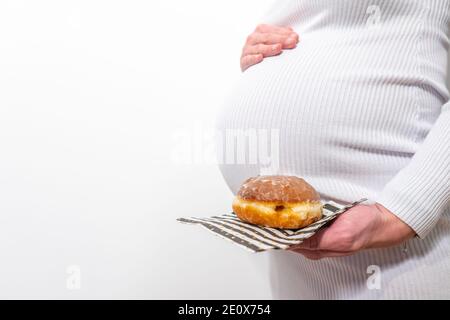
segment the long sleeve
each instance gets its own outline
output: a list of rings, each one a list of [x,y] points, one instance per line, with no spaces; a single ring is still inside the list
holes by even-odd
[[[424,238],[432,229],[444,211],[448,209],[450,204],[450,101],[442,107],[440,115],[425,140],[408,165],[397,174],[385,187],[380,194],[377,201],[393,213],[412,228],[420,238]]]

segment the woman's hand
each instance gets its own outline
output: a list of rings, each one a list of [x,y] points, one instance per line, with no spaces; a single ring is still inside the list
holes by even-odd
[[[303,243],[290,248],[292,250],[303,255],[307,258],[315,260],[327,257],[335,257],[351,255],[364,249],[388,247],[397,245],[413,237],[415,233],[410,227],[381,205],[377,203],[373,205],[357,205],[341,215],[327,228],[320,231],[312,237],[304,241]]]
[[[299,38],[298,34],[294,32],[292,28],[264,24],[260,24],[256,28],[254,32],[248,36],[242,52],[240,62],[242,71],[244,71],[251,66],[260,62],[266,57],[278,55],[282,52],[283,49],[290,49],[295,48],[297,43],[299,42]]]

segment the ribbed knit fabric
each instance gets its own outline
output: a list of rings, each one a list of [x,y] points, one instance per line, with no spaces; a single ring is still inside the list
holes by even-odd
[[[269,58],[245,71],[229,96],[218,119],[218,129],[279,129],[279,167],[278,174],[291,174],[303,177],[317,189],[324,200],[347,202],[365,197],[382,204],[415,230],[419,237],[407,242],[407,252],[400,247],[364,251],[350,257],[329,259],[313,262],[291,252],[271,253],[271,278],[275,298],[310,298],[329,299],[352,298],[450,298],[450,106],[446,78],[449,32],[450,0],[290,0],[275,2],[261,22],[292,27],[301,36],[297,48],[284,51],[281,55]],[[263,166],[248,164],[226,164],[220,168],[233,193],[246,178],[259,174]],[[369,290],[367,267],[377,265],[381,272],[381,289]]]

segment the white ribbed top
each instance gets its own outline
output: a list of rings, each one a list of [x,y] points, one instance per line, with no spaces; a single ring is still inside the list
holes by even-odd
[[[297,48],[283,52],[280,56],[268,58],[244,72],[225,104],[218,120],[218,129],[279,129],[279,174],[291,174],[303,177],[316,188],[324,200],[353,201],[365,197],[382,204],[413,228],[420,238],[409,241],[407,254],[399,247],[361,252],[351,257],[329,259],[313,262],[291,252],[278,252],[271,254],[272,268],[271,276],[275,298],[409,298],[450,297],[450,106],[446,78],[449,32],[450,0],[281,0],[275,2],[262,22],[293,27],[301,37]],[[261,166],[246,164],[220,166],[225,178],[234,193],[247,177],[259,174]],[[369,290],[366,285],[367,269],[371,264],[381,267],[382,290]]]

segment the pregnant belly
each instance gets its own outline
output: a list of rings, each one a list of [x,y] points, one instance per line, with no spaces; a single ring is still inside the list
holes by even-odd
[[[406,72],[412,69],[406,63],[401,66],[391,66],[388,56],[382,61],[373,62],[373,56],[377,54],[375,46],[360,47],[351,43],[333,48],[333,41],[319,43],[305,37],[296,49],[285,51],[279,56],[268,58],[244,72],[223,107],[218,119],[218,128],[222,130],[274,130],[278,138],[277,168],[272,167],[273,173],[293,174],[316,180],[316,186],[320,179],[348,180],[350,176],[358,177],[370,174],[388,179],[408,160],[416,148],[416,143],[411,136],[411,128],[403,125],[414,121],[417,105],[415,100],[416,80],[413,74]],[[258,174],[261,170],[261,163],[256,165],[245,163],[222,165],[222,172],[234,191],[247,176]],[[393,154],[389,166],[384,165],[379,154]]]

